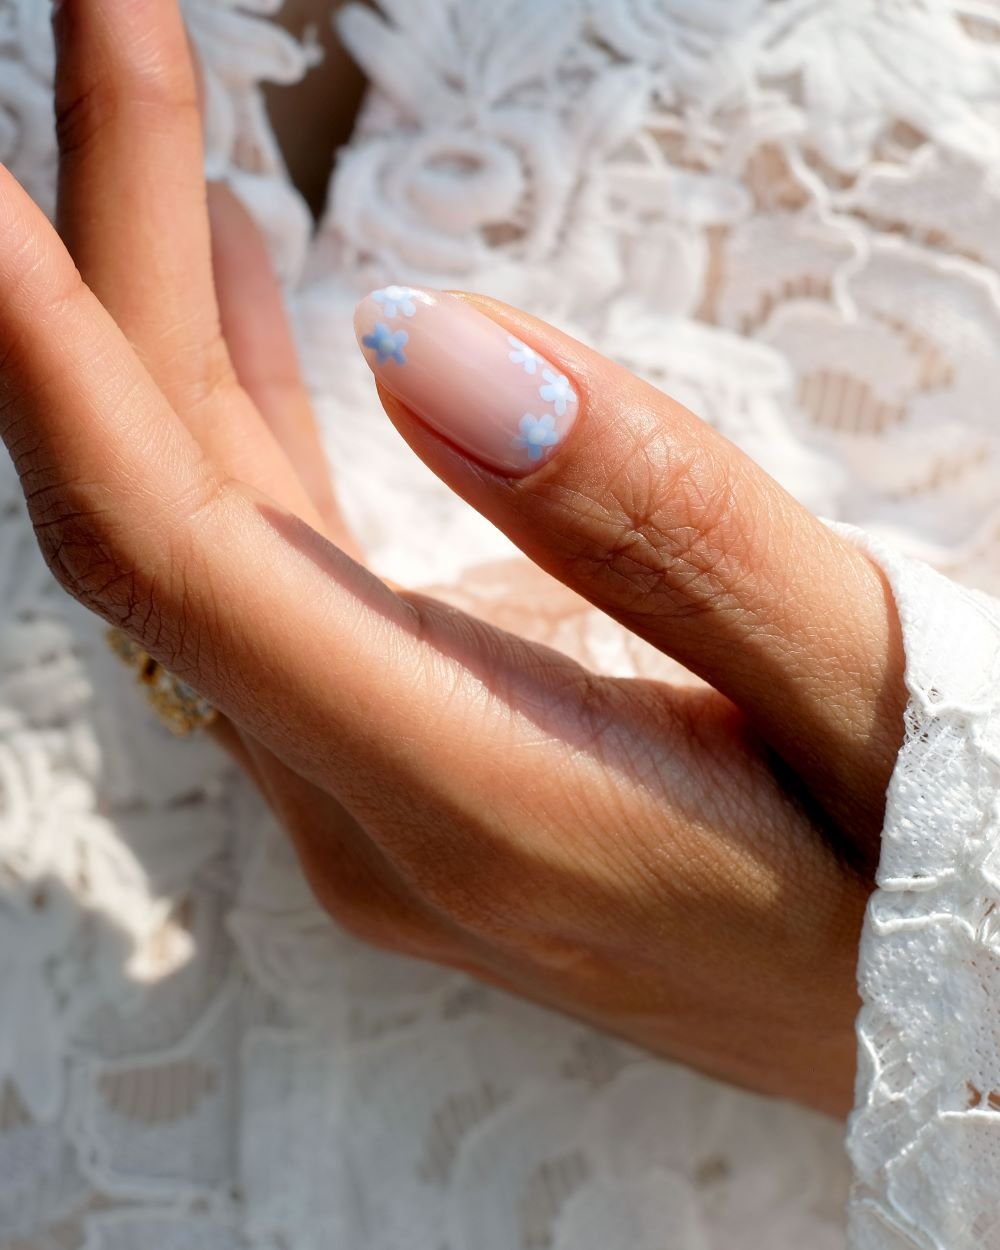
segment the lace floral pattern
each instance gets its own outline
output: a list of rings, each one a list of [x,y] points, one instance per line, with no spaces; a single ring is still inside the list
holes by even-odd
[[[102,643],[100,625],[57,589],[37,552],[10,464],[0,463],[0,567],[6,610],[0,631],[0,1249],[5,1250],[202,1250],[435,1247],[444,1250],[661,1250],[844,1250],[979,1250],[995,1238],[996,1061],[989,1033],[927,1027],[928,978],[953,976],[952,1016],[987,1023],[996,1002],[993,833],[998,759],[994,692],[1000,627],[985,596],[942,582],[905,552],[980,592],[1000,590],[1000,429],[993,411],[1000,332],[999,145],[1000,16],[990,0],[394,0],[341,12],[340,31],[373,82],[356,136],[339,158],[318,238],[284,173],[258,88],[302,75],[312,56],[269,21],[280,0],[185,0],[206,73],[210,172],[229,177],[262,223],[291,294],[300,344],[342,499],[378,570],[496,618],[539,576],[420,465],[378,414],[348,316],[356,295],[379,286],[405,324],[405,283],[482,288],[557,321],[678,396],[753,455],[788,488],[884,562],[905,611],[913,703],[886,824],[886,850],[862,948],[861,1069],[849,1143],[856,1182],[847,1234],[847,1168],[840,1125],[722,1087],[447,972],[366,950],[334,930],[313,903],[291,851],[250,787],[206,741],[176,742],[154,723]],[[48,17],[38,0],[0,0],[0,155],[49,209],[54,183]],[[671,664],[568,595],[557,624],[540,618],[535,634],[614,674],[669,675]],[[944,767],[936,793],[964,823],[928,814],[913,839],[914,789]],[[965,645],[944,657],[930,647],[944,620]],[[957,1216],[946,1203],[958,1170],[969,1201]],[[533,354],[513,339],[511,365],[535,373]]]

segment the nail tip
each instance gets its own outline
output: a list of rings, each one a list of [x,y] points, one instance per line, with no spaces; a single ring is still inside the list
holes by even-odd
[[[521,477],[541,471],[551,462],[574,422],[577,392],[556,362],[519,339],[497,321],[447,293],[391,283],[367,294],[355,307],[354,324],[359,346],[372,373],[413,415],[480,464],[500,474]]]

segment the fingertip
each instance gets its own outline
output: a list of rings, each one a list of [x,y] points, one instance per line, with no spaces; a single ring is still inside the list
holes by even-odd
[[[363,300],[355,315],[355,328],[363,351],[380,385],[396,396],[413,413],[472,460],[505,477],[523,477],[543,467],[558,453],[575,424],[580,406],[580,390],[559,365],[467,301],[444,292],[412,287],[388,286]]]
[[[377,320],[380,311],[374,300],[374,290],[356,304],[353,315],[353,326],[357,345],[364,359],[374,373],[371,342],[372,328]]]
[[[356,339],[361,352],[376,378],[380,377],[380,366],[392,361],[399,367],[407,362],[406,348],[409,341],[410,321],[418,304],[431,304],[436,293],[389,283],[386,287],[372,290],[356,305],[353,318]]]

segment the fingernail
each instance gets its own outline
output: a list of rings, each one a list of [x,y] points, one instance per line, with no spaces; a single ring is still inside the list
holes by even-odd
[[[356,308],[355,327],[359,344],[380,384],[420,418],[466,453],[495,471],[508,475],[523,475],[540,467],[557,452],[575,423],[579,405],[576,390],[557,366],[461,298],[428,289],[391,286],[368,295]]]

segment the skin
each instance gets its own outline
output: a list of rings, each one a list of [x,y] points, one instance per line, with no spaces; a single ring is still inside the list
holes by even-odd
[[[744,455],[668,397],[528,314],[476,296],[477,306],[565,369],[580,392],[581,416],[573,435],[542,470],[513,482],[477,466],[388,398],[387,413],[419,457],[574,595],[597,605],[693,674],[676,683],[606,678],[518,632],[520,611],[503,605],[502,627],[434,597],[390,588],[364,568],[323,474],[318,437],[264,249],[238,204],[203,184],[197,84],[175,0],[66,0],[59,15],[60,239],[9,175],[0,176],[0,431],[17,467],[42,553],[65,589],[201,691],[225,714],[215,733],[254,779],[292,837],[319,900],[341,924],[371,943],[456,967],[719,1077],[840,1115],[849,1108],[854,1074],[857,946],[906,699],[900,627],[882,573],[819,522]],[[526,634],[537,606],[526,596]]]

